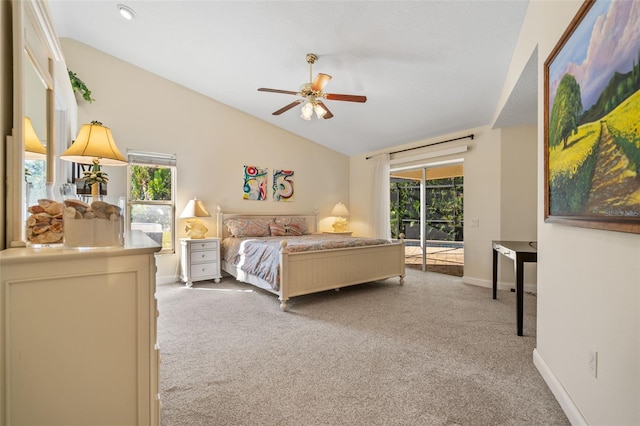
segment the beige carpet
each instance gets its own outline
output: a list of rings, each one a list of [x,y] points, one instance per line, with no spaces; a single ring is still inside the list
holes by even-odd
[[[178,283],[159,286],[159,340],[162,357],[161,372],[162,425],[545,425],[569,423],[532,363],[532,352],[535,346],[535,296],[526,294],[524,337],[515,336],[515,293],[500,292],[497,300],[491,300],[491,290],[463,284],[460,278],[408,269],[405,285],[400,287],[396,279],[291,299],[291,313],[281,313],[276,296],[228,278],[218,284],[203,282],[188,290]]]

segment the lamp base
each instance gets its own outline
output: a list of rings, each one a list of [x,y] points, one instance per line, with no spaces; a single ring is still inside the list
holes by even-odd
[[[187,232],[187,236],[192,239],[202,239],[206,237],[206,233],[208,232],[208,228],[198,219],[189,219],[186,226],[185,231]]]
[[[335,233],[336,232],[346,232],[347,230],[347,221],[345,218],[339,217],[337,217],[332,227]]]

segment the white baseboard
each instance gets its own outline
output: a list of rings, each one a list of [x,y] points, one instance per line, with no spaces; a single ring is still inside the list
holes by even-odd
[[[179,279],[176,275],[172,275],[170,276],[156,276],[156,283],[157,285],[168,284],[174,283],[179,281]]]
[[[533,355],[533,362],[563,410],[571,424],[575,426],[587,426],[588,424],[578,409],[573,402],[570,396],[544,360],[538,351],[534,348]]]
[[[473,285],[482,287],[491,288],[493,285],[491,280],[481,279],[468,276],[463,276],[462,279],[465,284]],[[515,289],[515,283],[502,282],[498,279],[498,290],[508,290]],[[524,288],[525,292],[532,293],[537,293],[537,284],[529,284],[525,283]]]

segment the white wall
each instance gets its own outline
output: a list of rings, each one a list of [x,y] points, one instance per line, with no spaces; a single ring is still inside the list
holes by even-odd
[[[337,201],[348,201],[349,158],[345,156],[275,127],[268,123],[250,116],[76,41],[64,38],[61,42],[69,69],[77,73],[90,89],[95,102],[78,101],[79,124],[97,120],[110,127],[120,151],[126,156],[127,149],[177,154],[178,161],[176,210],[178,216],[189,199],[196,196],[204,201],[213,214],[219,204],[225,211],[300,212],[312,212],[318,208],[322,229],[330,229],[330,212]],[[243,165],[254,165],[269,168],[270,173],[275,169],[290,169],[294,171],[295,199],[291,202],[273,202],[270,193],[267,201],[248,201],[242,199]],[[110,176],[109,197],[112,202],[125,195],[126,189],[125,167],[104,167]],[[178,257],[174,255],[158,256],[159,280],[173,279],[178,270]],[[204,222],[215,237],[216,222],[214,217]],[[185,237],[184,222],[178,218],[178,237]]]
[[[538,265],[538,304],[537,347],[534,353],[534,361],[574,424],[615,425],[640,424],[640,235],[580,228],[544,223],[544,157],[543,120],[539,120],[537,142],[538,156],[537,167],[538,183],[537,216],[539,250]],[[534,0],[530,4],[501,100],[503,105],[511,89],[510,83],[516,80],[534,48],[538,46],[538,116],[543,118],[544,62],[581,6],[583,1],[554,2]],[[588,348],[598,351],[598,377],[594,378],[589,374],[587,358]]]
[[[510,241],[537,241],[537,126],[520,126],[502,129],[501,159],[500,157],[501,183],[500,189],[501,201],[500,239]],[[499,281],[503,283],[513,283],[515,278],[513,261],[500,255]],[[524,272],[525,291],[532,291],[536,288],[537,276],[537,265],[533,263],[525,263]],[[523,192],[532,196],[523,196]]]

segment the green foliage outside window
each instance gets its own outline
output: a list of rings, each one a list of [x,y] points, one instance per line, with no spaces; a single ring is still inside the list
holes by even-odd
[[[163,252],[173,251],[173,225],[174,221],[173,212],[173,175],[176,167],[168,167],[149,165],[130,164],[129,168],[130,178],[130,223],[146,227],[145,231],[153,238],[159,231],[150,230],[149,226],[155,224],[161,224]]]
[[[426,181],[426,202],[424,207],[426,210],[427,240],[463,241],[463,177],[430,180]],[[416,181],[391,181],[391,209],[390,213],[392,237],[397,239],[400,233],[404,233],[407,239],[420,239],[420,183]]]
[[[171,169],[166,167],[149,166],[139,165],[131,165],[131,199],[140,201],[145,200],[150,201],[171,200],[172,191],[171,182]]]

